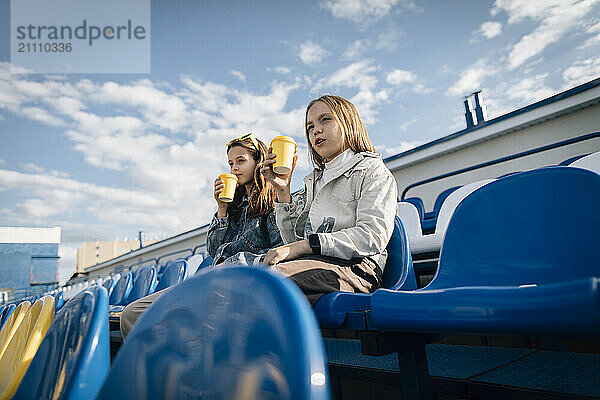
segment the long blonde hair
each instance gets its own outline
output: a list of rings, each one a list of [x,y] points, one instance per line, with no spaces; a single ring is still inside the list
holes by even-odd
[[[320,101],[328,105],[342,132],[343,141],[346,148],[349,148],[356,152],[370,151],[375,153],[376,151],[369,137],[365,127],[356,109],[352,103],[346,99],[339,96],[331,95],[324,95],[311,101],[306,108],[305,123],[305,132],[309,149],[309,154],[313,163],[320,169],[324,168],[324,160],[316,151],[313,147],[310,140],[307,124],[308,111],[316,102]]]

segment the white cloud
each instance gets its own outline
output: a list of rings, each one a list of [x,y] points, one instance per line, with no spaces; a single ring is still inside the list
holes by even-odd
[[[343,86],[353,88],[359,88],[364,91],[373,89],[377,83],[377,79],[373,74],[377,69],[370,60],[363,60],[351,64],[336,71],[329,77],[328,81],[329,85],[336,86]]]
[[[517,83],[511,86],[506,92],[508,98],[521,101],[530,104],[551,96],[555,94],[555,90],[548,87],[545,83],[548,73],[538,74],[532,77],[528,77],[521,80]]]
[[[494,38],[495,37],[501,34],[502,30],[502,26],[501,23],[494,21],[488,21],[483,23],[482,23],[480,27],[478,32],[482,35],[488,39]]]
[[[412,89],[414,93],[421,94],[428,94],[434,91],[433,90],[433,89],[428,87],[421,83],[417,83]]]
[[[380,33],[377,38],[375,45],[376,49],[390,52],[395,50],[398,46],[398,43],[400,43],[405,35],[402,31],[396,29],[392,30],[389,30],[385,32]]]
[[[23,165],[23,170],[26,172],[41,173],[45,171],[45,169],[35,164],[31,163],[28,163]]]
[[[600,20],[589,25],[586,31],[588,34],[592,34],[593,36],[589,38],[580,46],[579,47],[580,49],[584,49],[595,45],[600,43]]]
[[[231,70],[230,73],[239,79],[243,82],[247,81],[245,76],[241,71],[235,70]]]
[[[400,3],[405,8],[415,8],[413,1],[387,0],[329,0],[321,3],[321,6],[331,12],[334,17],[359,23],[364,21],[373,22],[378,20],[389,14],[396,5]]]
[[[452,86],[448,88],[447,93],[448,95],[459,96],[463,96],[473,92],[482,88],[484,80],[488,76],[492,76],[498,72],[498,68],[492,65],[488,64],[487,60],[483,59],[480,59],[472,66],[460,73],[460,77]]]
[[[424,143],[420,141],[400,141],[397,145],[389,146],[376,146],[376,150],[385,157],[388,157],[394,155],[399,154],[412,149]]]
[[[273,67],[267,68],[267,71],[270,72],[274,72],[282,75],[286,75],[290,73],[291,71],[289,68],[281,66],[277,66],[279,67]]]
[[[300,50],[299,57],[303,63],[308,64],[319,63],[322,59],[328,55],[328,52],[322,47],[318,44],[308,40],[300,46]]]
[[[422,79],[416,74],[410,71],[400,69],[396,69],[387,74],[386,78],[386,82],[392,85],[400,87],[405,87],[412,86],[412,92],[419,94],[427,94],[433,91],[432,89],[427,87],[422,81]],[[401,89],[401,92],[403,92],[407,89]]]
[[[344,53],[344,57],[348,59],[352,59],[361,57],[367,51],[370,46],[370,41],[367,39],[360,39],[350,44],[347,48]]]
[[[405,122],[400,125],[399,128],[402,132],[406,132],[409,126],[417,122],[417,119],[412,119],[410,120]]]
[[[412,72],[400,69],[395,69],[387,75],[386,80],[389,83],[393,85],[400,85],[404,83],[409,83],[414,82],[418,77]]]
[[[98,83],[85,79],[58,80],[53,78],[10,75],[10,63],[0,63],[0,107],[12,113],[40,121],[32,114],[23,114],[22,109],[36,107],[50,115],[61,119],[66,137],[91,166],[117,170],[127,183],[126,188],[99,185],[72,178],[65,171],[47,170],[35,164],[24,165],[25,173],[0,168],[0,188],[16,193],[25,200],[0,208],[0,222],[8,224],[43,225],[60,225],[73,242],[99,229],[110,238],[117,234],[139,230],[176,233],[208,223],[215,206],[211,190],[213,178],[227,169],[224,142],[245,132],[253,131],[267,143],[274,137],[283,134],[295,137],[299,143],[304,141],[302,126],[304,108],[289,109],[288,100],[291,92],[299,87],[298,83],[274,82],[266,93],[257,94],[183,76],[180,87],[175,88],[165,83],[142,80],[120,83],[112,82]],[[53,121],[47,120],[41,124],[48,125]],[[75,233],[67,229],[78,229]]]
[[[576,63],[564,70],[562,75],[566,87],[571,87],[576,86],[597,78],[600,77],[600,58],[592,59],[594,58],[588,58],[588,59],[576,62]]]
[[[377,111],[376,108],[381,103],[388,101],[390,93],[390,89],[386,88],[377,89],[378,80],[375,74],[378,69],[370,60],[362,60],[350,64],[336,71],[328,77],[324,78],[318,80],[313,87],[313,92],[318,93],[328,92],[335,93],[335,89],[344,88],[354,89],[358,92],[352,96],[345,95],[356,107],[363,121],[368,124],[376,122]]]
[[[512,47],[509,55],[508,64],[509,69],[517,68],[530,59],[541,53],[547,46],[558,41],[569,31],[580,28],[588,17],[594,6],[599,3],[599,0],[548,0],[541,2],[535,2],[527,0],[496,0],[493,10],[491,15],[496,15],[503,10],[508,16],[508,24],[515,24],[529,18],[537,24],[532,32],[524,36]]]

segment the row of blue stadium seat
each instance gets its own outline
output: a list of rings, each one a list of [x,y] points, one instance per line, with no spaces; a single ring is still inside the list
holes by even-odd
[[[200,270],[196,278],[185,281],[160,298],[135,326],[111,367],[110,360],[108,321],[109,296],[106,289],[99,285],[88,287],[66,302],[56,315],[17,390],[14,399],[131,399],[197,398],[328,399],[330,394],[322,340],[315,317],[306,299],[294,284],[277,274],[265,270],[239,267]]]
[[[455,208],[466,196],[479,187],[494,180],[487,179],[459,187],[453,187],[445,190],[437,196],[433,211],[425,213],[423,202],[419,197],[406,198],[398,203],[398,214],[401,218],[409,235],[412,250],[413,254],[436,252],[440,250],[445,230]],[[568,159],[558,165],[562,166],[566,165],[600,172],[600,151],[592,154],[585,154]],[[495,179],[502,179],[521,171],[503,175]]]

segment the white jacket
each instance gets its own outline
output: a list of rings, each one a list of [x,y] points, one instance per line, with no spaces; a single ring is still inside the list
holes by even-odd
[[[387,257],[386,247],[392,235],[396,211],[397,189],[395,178],[383,163],[379,155],[371,152],[362,152],[353,155],[343,166],[322,188],[314,199],[314,183],[322,174],[322,170],[314,169],[304,180],[305,185],[304,189],[294,194],[291,203],[275,203],[276,221],[285,244],[304,239],[311,233],[317,233],[320,241],[322,255],[346,259],[370,257],[383,271]]]

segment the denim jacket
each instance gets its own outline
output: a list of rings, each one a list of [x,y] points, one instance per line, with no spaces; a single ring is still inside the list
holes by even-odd
[[[387,257],[386,247],[392,235],[396,210],[397,187],[395,179],[392,174],[382,161],[379,155],[369,152],[362,152],[353,155],[336,175],[330,178],[315,196],[314,191],[314,184],[322,175],[322,170],[316,169],[304,178],[304,189],[294,194],[291,203],[275,203],[277,223],[285,244],[306,238],[310,233],[316,233],[320,242],[322,255],[344,259],[370,257],[383,271]]]
[[[207,250],[213,259],[213,266],[225,261],[232,262],[236,261],[250,264],[261,255],[266,253],[269,249],[283,244],[277,225],[274,212],[251,218],[247,218],[248,203],[245,198],[240,207],[239,218],[232,217],[229,212],[226,217],[218,218],[215,214],[209,227],[207,235]]]

